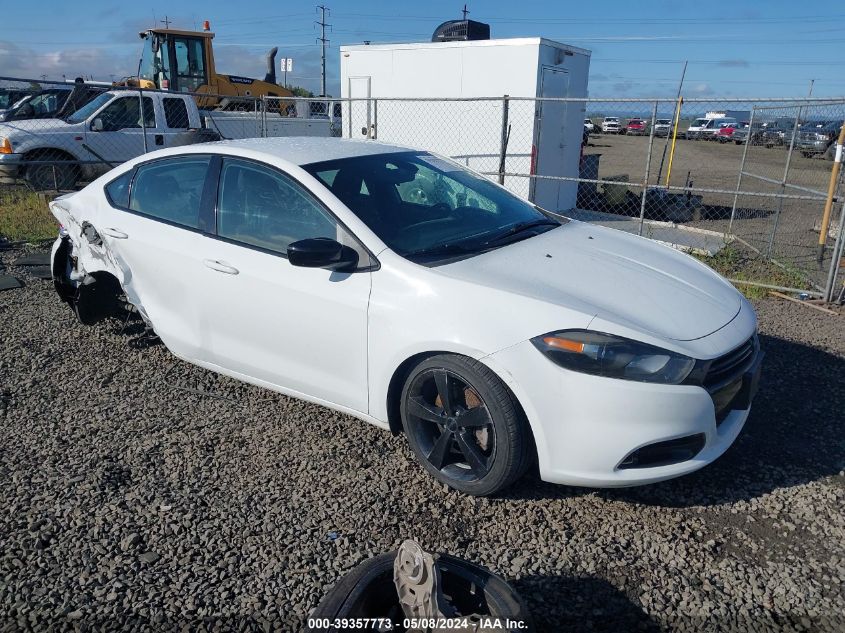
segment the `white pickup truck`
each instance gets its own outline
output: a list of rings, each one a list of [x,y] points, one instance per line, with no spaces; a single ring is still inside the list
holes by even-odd
[[[155,149],[219,139],[219,135],[212,130],[204,129],[195,101],[187,95],[127,90],[112,90],[99,95],[64,119],[32,119],[0,124],[0,183],[22,178],[35,190],[72,188],[78,180],[89,180],[125,161]]]

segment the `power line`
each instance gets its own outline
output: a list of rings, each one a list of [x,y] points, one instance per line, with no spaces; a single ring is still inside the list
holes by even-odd
[[[320,21],[316,22],[321,28],[321,37],[317,39],[321,45],[321,92],[320,96],[326,96],[326,44],[330,41],[325,37],[327,26],[331,27],[332,26],[326,23],[326,14],[329,9],[323,5],[318,5],[317,10],[321,12],[321,17]]]

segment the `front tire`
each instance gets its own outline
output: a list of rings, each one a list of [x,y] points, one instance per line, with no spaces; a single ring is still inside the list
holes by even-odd
[[[418,460],[431,475],[451,488],[476,496],[493,495],[510,485],[524,473],[534,457],[531,435],[519,404],[503,382],[486,366],[470,358],[449,354],[430,357],[415,367],[406,380],[401,397],[401,419],[410,445]]]

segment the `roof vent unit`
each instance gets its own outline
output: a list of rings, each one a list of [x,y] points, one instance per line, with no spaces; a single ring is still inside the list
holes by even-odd
[[[432,42],[468,41],[471,40],[490,40],[490,25],[472,20],[448,20],[437,27],[432,37]]]

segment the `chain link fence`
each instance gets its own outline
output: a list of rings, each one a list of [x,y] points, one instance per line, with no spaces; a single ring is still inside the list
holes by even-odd
[[[474,169],[544,208],[660,241],[704,258],[737,282],[797,289],[832,298],[837,288],[843,244],[841,229],[845,208],[841,174],[831,182],[838,132],[845,119],[845,99],[544,99],[509,97],[450,99],[311,99],[287,97],[261,98],[167,92],[0,78],[0,95],[7,95],[6,121],[0,121],[0,145],[9,137],[12,147],[0,146],[0,213],[19,204],[32,191],[63,191],[80,187],[119,163],[152,150],[211,140],[287,136],[327,136],[378,140],[434,151]]]

